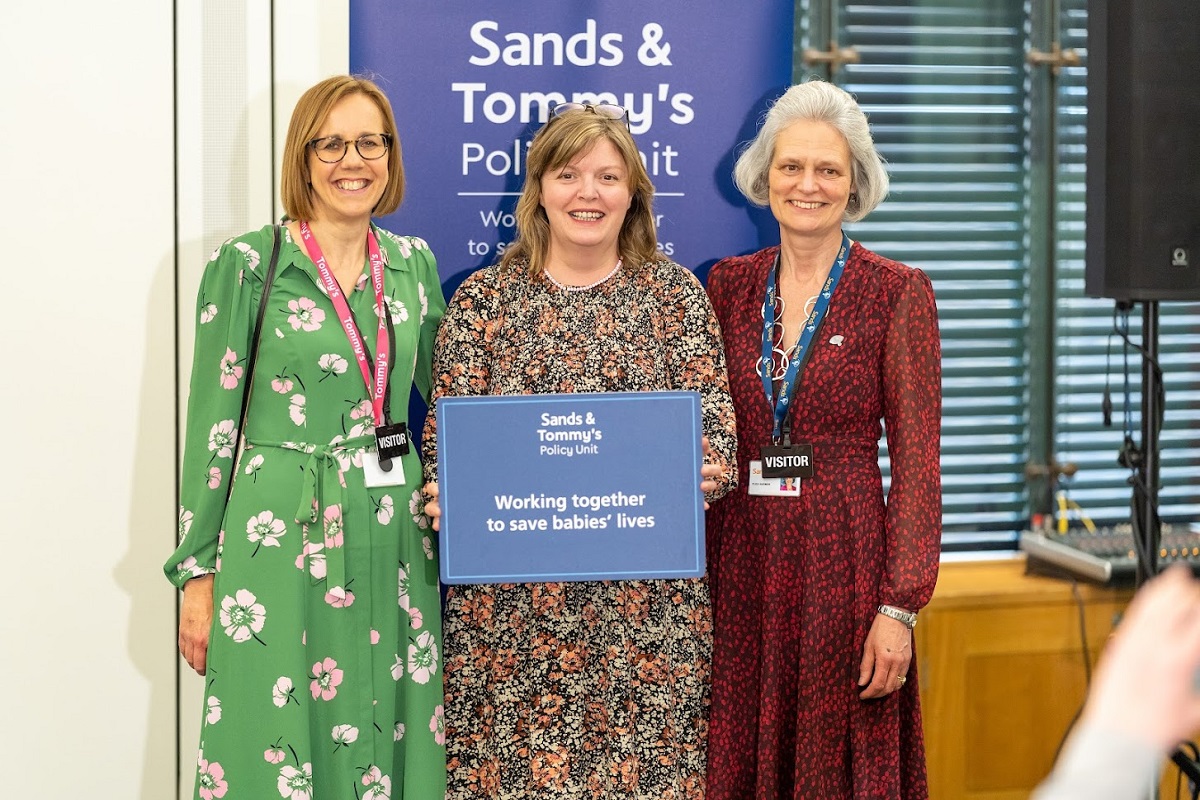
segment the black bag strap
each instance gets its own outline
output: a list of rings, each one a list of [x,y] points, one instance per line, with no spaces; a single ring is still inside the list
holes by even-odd
[[[262,325],[267,307],[267,302],[277,267],[282,238],[279,226],[272,226],[272,250],[261,294],[249,352],[247,358],[245,374],[245,392],[243,393],[237,431],[239,446],[232,465],[227,486],[226,505],[232,490],[234,477],[233,472],[238,463],[238,455],[241,450],[240,444],[244,439],[244,430],[250,397],[253,387],[253,378]]]

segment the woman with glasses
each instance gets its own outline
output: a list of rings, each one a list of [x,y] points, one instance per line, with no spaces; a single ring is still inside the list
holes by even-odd
[[[889,180],[861,109],[849,93],[821,80],[792,86],[770,109],[758,134],[736,161],[734,183],[753,204],[770,208],[779,225],[780,245],[718,262],[709,272],[708,289],[724,335],[738,428],[741,485],[708,513],[706,538],[714,617],[713,697],[709,744],[709,797],[721,800],[803,798],[924,799],[927,788],[912,628],[936,585],[940,542],[940,345],[933,291],[925,274],[871,252],[842,230],[865,216],[885,198]],[[891,485],[885,496],[879,463],[879,441],[885,429]]]
[[[691,390],[701,393],[702,427],[711,445],[701,484],[709,500],[722,496],[733,485],[735,433],[718,327],[703,289],[690,271],[658,255],[651,205],[653,189],[627,125],[624,110],[614,106],[566,104],[537,133],[528,152],[526,182],[516,210],[518,237],[499,263],[469,276],[452,297],[435,348],[435,398],[458,395]],[[711,624],[706,581],[697,579],[451,586],[446,607],[446,708],[450,798],[695,798],[703,796]],[[436,416],[431,408],[422,440],[430,494],[436,498]],[[426,509],[436,522],[440,513],[435,499]]]
[[[170,580],[184,590],[178,643],[183,657],[205,680],[204,719],[196,768],[196,798],[442,798],[444,787],[439,592],[430,531],[420,508],[421,469],[417,453],[403,445],[410,388],[429,391],[433,338],[445,308],[434,258],[423,240],[379,229],[371,219],[395,211],[403,197],[404,177],[392,108],[375,83],[342,75],[323,81],[305,92],[294,109],[285,143],[281,193],[288,224],[250,232],[219,246],[206,268],[199,292],[195,349],[180,492],[179,547],[164,567]]]

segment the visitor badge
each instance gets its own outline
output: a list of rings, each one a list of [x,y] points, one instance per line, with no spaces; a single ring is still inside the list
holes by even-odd
[[[397,457],[386,461],[386,471],[381,465],[379,456],[377,452],[363,452],[362,457],[365,487],[375,488],[402,485],[405,481],[401,458]]]
[[[798,497],[800,493],[801,478],[794,476],[774,477],[768,478],[763,475],[762,461],[752,460],[749,466],[749,480],[748,491],[749,495]]]
[[[813,446],[809,444],[786,444],[782,446],[761,446],[762,474],[764,478],[782,478],[786,477],[803,478],[813,478]]]

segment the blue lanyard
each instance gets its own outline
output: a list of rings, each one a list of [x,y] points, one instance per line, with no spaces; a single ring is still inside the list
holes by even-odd
[[[803,327],[793,355],[782,379],[776,399],[772,381],[773,369],[774,333],[778,275],[780,261],[778,256],[768,276],[763,313],[762,357],[760,362],[760,373],[768,403],[772,405],[774,422],[772,442],[779,442],[802,362],[814,335],[826,312],[833,293],[842,275],[850,247],[849,237],[843,232],[842,243],[823,288],[819,294],[814,307]]]

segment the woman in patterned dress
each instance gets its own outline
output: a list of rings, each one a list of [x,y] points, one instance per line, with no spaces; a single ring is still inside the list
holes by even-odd
[[[183,594],[179,636],[180,653],[207,680],[195,796],[204,800],[442,798],[445,763],[439,652],[440,609],[433,545],[420,502],[421,470],[416,450],[393,458],[390,473],[380,468],[375,428],[404,422],[411,386],[429,391],[433,337],[445,307],[434,259],[424,241],[373,227],[371,215],[391,213],[401,202],[405,182],[390,102],[372,82],[344,75],[318,83],[301,97],[293,113],[285,146],[281,196],[290,223],[235,237],[216,250],[202,278],[181,483],[180,544],[164,569]],[[253,376],[246,376],[246,363],[275,236],[281,243],[275,278],[270,284]],[[238,430],[243,396],[248,393],[244,430]]]
[[[702,579],[451,586],[446,606],[446,711],[450,798],[654,798],[676,800],[703,797],[711,626],[707,583]],[[652,188],[620,107],[566,104],[538,132],[528,152],[526,182],[517,209],[519,237],[499,264],[474,273],[456,291],[439,332],[435,354],[435,396],[693,389],[701,394],[702,426],[709,443],[701,487],[710,501],[726,493],[734,476],[735,432],[718,327],[701,285],[690,271],[658,256],[651,208]],[[436,416],[431,408],[422,439],[430,482],[436,479]],[[439,510],[435,500],[426,509],[436,521]]]
[[[770,207],[779,225],[781,245],[719,262],[709,273],[708,290],[723,330],[738,427],[739,488],[709,511],[707,545],[714,618],[713,696],[708,759],[709,800],[808,798],[925,798],[927,787],[912,630],[916,613],[931,597],[937,576],[940,541],[940,347],[933,291],[924,273],[879,256],[843,235],[842,224],[862,219],[887,195],[888,179],[862,112],[852,97],[829,83],[814,81],[792,87],[774,104],[756,138],[736,161],[735,182],[752,203]],[[808,456],[794,468],[800,486],[786,490],[770,467],[780,455]],[[891,487],[884,496],[877,446],[885,428]]]

